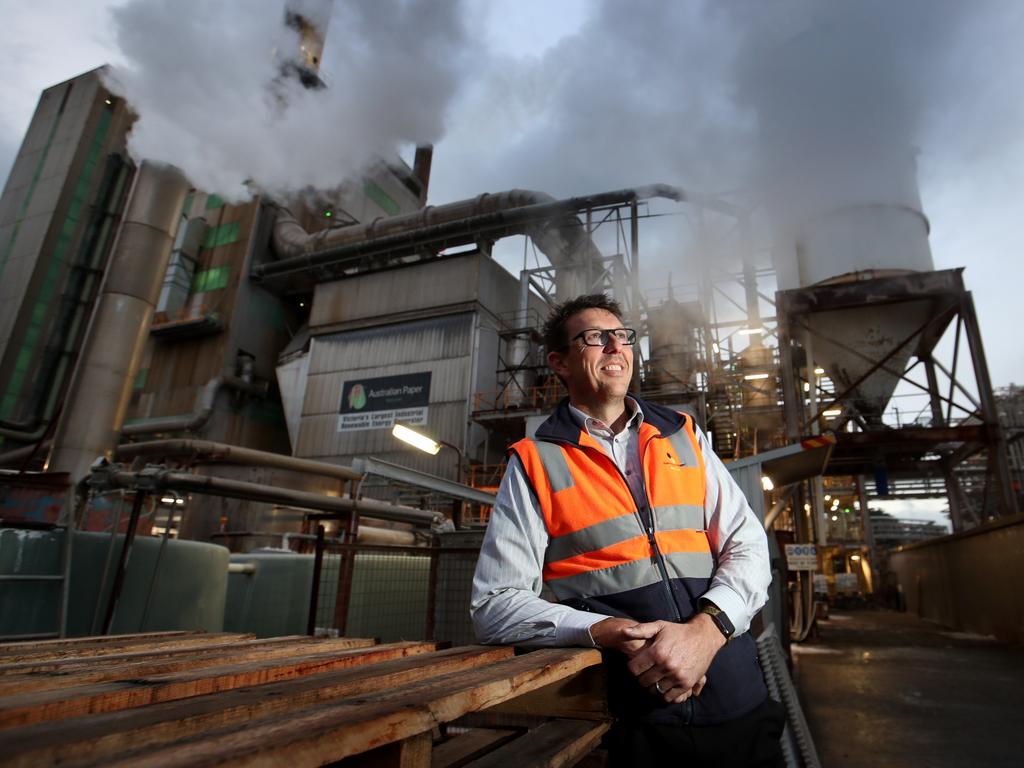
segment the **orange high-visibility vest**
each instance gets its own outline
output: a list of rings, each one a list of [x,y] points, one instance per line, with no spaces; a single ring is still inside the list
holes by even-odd
[[[545,555],[543,579],[560,601],[606,595],[647,587],[664,578],[709,580],[715,567],[706,529],[704,506],[706,487],[704,463],[691,419],[685,416],[682,428],[667,436],[646,421],[641,424],[638,437],[647,498],[635,501],[624,476],[596,440],[584,430],[577,431],[574,442],[545,439],[524,439],[511,446],[511,451],[518,456],[536,494],[550,539]],[[651,515],[641,515],[638,501],[650,510]],[[664,576],[657,561],[659,557],[665,568]]]

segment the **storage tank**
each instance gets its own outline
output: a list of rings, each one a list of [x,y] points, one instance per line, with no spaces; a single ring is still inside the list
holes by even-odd
[[[222,631],[227,584],[229,554],[227,548],[207,543],[143,536],[135,537],[112,627],[112,633],[181,630]],[[124,536],[118,535],[110,552],[111,535],[77,530],[73,538],[66,631],[70,637],[98,634],[102,622]],[[7,581],[0,592],[0,635],[38,634],[56,631],[60,581]],[[25,576],[61,574],[63,532],[0,528],[0,574]]]
[[[695,303],[680,303],[671,298],[664,303],[648,310],[648,329],[650,349],[646,386],[654,391],[665,389],[689,389],[693,384],[694,376],[699,366],[699,357],[697,347],[696,329],[701,325],[701,307]]]

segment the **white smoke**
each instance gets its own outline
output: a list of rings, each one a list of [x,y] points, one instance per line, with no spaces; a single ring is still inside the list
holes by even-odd
[[[234,201],[250,196],[251,186],[285,194],[309,187],[332,188],[379,158],[392,156],[405,144],[437,141],[443,136],[445,109],[457,85],[462,36],[459,2],[432,3],[427,0],[379,0],[336,4],[328,30],[321,73],[328,87],[307,91],[295,80],[279,81],[279,61],[298,49],[298,35],[284,27],[284,0],[254,4],[240,0],[134,0],[112,11],[118,42],[126,64],[111,71],[111,87],[124,96],[140,116],[129,137],[132,156],[171,163],[183,169],[194,185]]]

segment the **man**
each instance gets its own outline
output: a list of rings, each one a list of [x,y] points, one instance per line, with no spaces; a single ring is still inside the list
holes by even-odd
[[[680,765],[783,765],[780,743],[784,711],[768,697],[748,628],[752,616],[765,603],[770,574],[765,533],[739,490],[690,417],[628,395],[636,333],[623,327],[619,305],[601,294],[571,300],[553,309],[544,328],[548,364],[566,385],[569,395],[532,438],[513,444],[475,573],[471,612],[481,642],[543,646],[596,646],[605,650],[610,706],[617,719],[607,741],[611,765],[643,765],[646,760],[669,759]],[[558,602],[542,599],[545,586]]]

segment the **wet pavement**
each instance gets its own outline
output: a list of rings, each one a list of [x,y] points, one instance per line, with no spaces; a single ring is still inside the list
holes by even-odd
[[[953,631],[919,620],[915,616],[888,611],[833,611],[828,621],[820,621],[816,639],[793,646],[794,676],[823,768],[906,768],[1024,767],[1024,648],[1000,643],[991,638]]]

